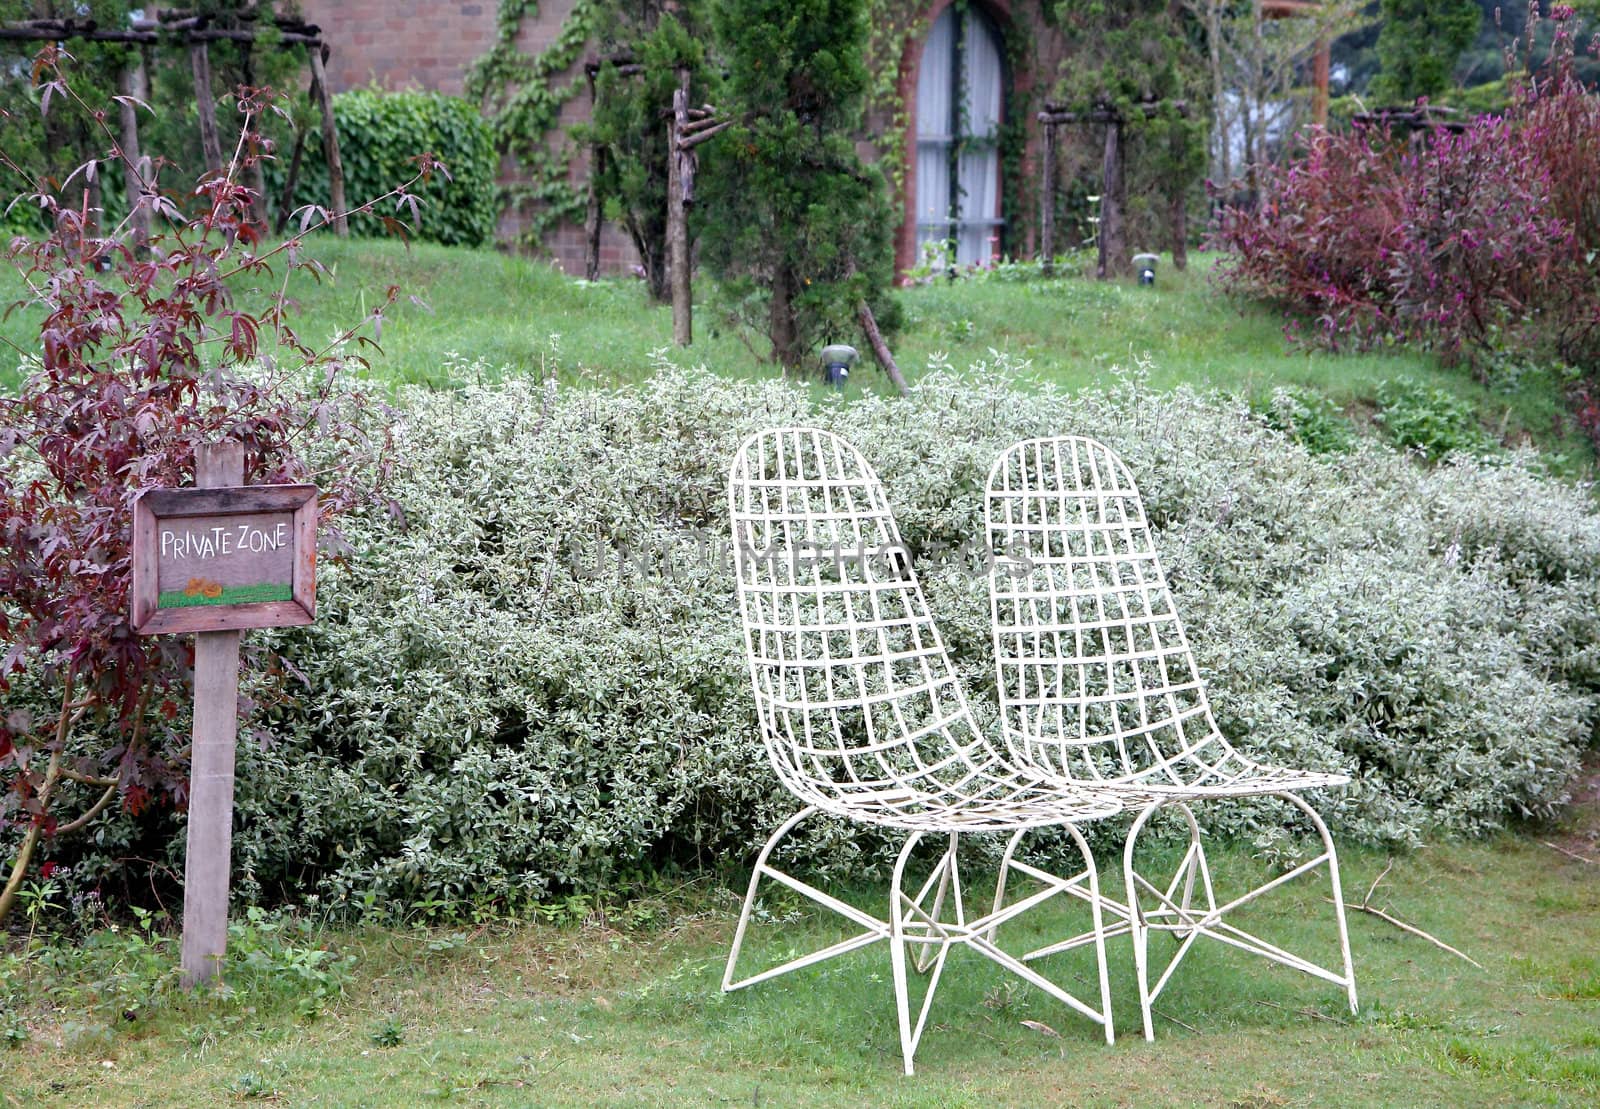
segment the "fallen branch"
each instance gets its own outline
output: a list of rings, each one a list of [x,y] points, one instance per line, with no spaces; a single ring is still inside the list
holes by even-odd
[[[1487,969],[1464,953],[1425,931],[1398,919],[1387,913],[1369,905],[1344,902],[1346,908],[1372,915],[1387,922],[1400,929],[1424,939],[1445,951],[1453,954],[1481,970]],[[1333,903],[1331,899],[1324,898],[1329,903]]]
[[[876,361],[888,376],[901,396],[909,395],[909,390],[907,384],[883,337],[868,303],[864,299],[858,306],[858,316]]]
[[[1591,865],[1600,865],[1600,860],[1592,859],[1546,841],[1539,841],[1545,846],[1563,855],[1578,861]]]

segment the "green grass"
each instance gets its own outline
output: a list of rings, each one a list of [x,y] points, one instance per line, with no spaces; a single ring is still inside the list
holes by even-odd
[[[217,597],[209,597],[199,593],[191,594],[184,590],[174,590],[163,592],[158,596],[157,608],[167,608],[224,605],[292,600],[293,596],[292,586],[286,583],[260,583],[250,585],[225,587]]]
[[[1552,373],[1526,372],[1515,382],[1481,385],[1463,370],[1443,368],[1428,354],[1408,349],[1342,354],[1293,348],[1285,341],[1281,318],[1268,306],[1235,301],[1216,292],[1207,278],[1211,260],[1201,254],[1186,274],[1164,265],[1153,289],[1070,276],[1051,280],[937,281],[898,292],[908,324],[894,342],[897,359],[912,382],[936,357],[962,368],[996,350],[1029,359],[1038,378],[1078,390],[1105,381],[1111,368],[1145,364],[1152,384],[1164,388],[1183,382],[1259,397],[1281,384],[1321,389],[1361,420],[1380,383],[1403,376],[1446,389],[1470,402],[1490,434],[1508,442],[1530,441],[1566,457],[1560,468],[1574,473],[1587,469],[1594,455],[1564,415],[1560,381]],[[616,385],[649,377],[654,350],[736,377],[774,376],[779,370],[757,357],[765,345],[718,314],[710,282],[699,283],[693,348],[672,349],[670,310],[649,303],[642,283],[627,277],[592,283],[576,281],[544,263],[487,251],[323,238],[311,248],[333,273],[327,283],[297,273],[289,287],[301,336],[319,344],[363,316],[395,285],[405,294],[384,322],[373,373],[388,382],[450,387],[511,373],[554,373],[565,382]],[[0,324],[0,334],[26,348],[36,344],[37,314],[23,311]],[[851,389],[882,390],[886,381],[869,361],[857,370]],[[0,362],[0,389],[15,390],[17,379],[9,359]],[[14,278],[0,274],[0,299],[10,301],[18,288]]]
[[[1398,860],[1371,902],[1459,947],[1485,965],[1481,971],[1367,914],[1350,916],[1363,1009],[1352,1018],[1337,989],[1214,945],[1197,949],[1160,1000],[1156,1043],[1142,1042],[1125,939],[1111,948],[1118,1043],[1108,1048],[1094,1026],[972,956],[951,957],[912,1079],[901,1077],[887,954],[882,945],[727,996],[717,988],[738,902],[735,892],[698,890],[632,909],[633,929],[602,921],[323,931],[314,941],[353,958],[353,975],[314,1017],[294,968],[308,962],[302,948],[252,948],[229,967],[232,995],[176,995],[126,1011],[104,959],[64,954],[53,964],[15,970],[42,975],[20,1017],[28,1038],[0,1055],[4,1105],[203,1105],[259,1097],[326,1105],[414,1104],[939,1106],[1038,1105],[1593,1105],[1600,1096],[1600,888],[1592,868],[1542,845],[1548,834],[1429,849]],[[1291,883],[1243,923],[1308,954],[1332,958],[1334,938],[1319,882]],[[751,944],[771,958],[840,937],[832,921],[808,916],[796,923],[755,924]],[[1389,860],[1375,853],[1345,852],[1346,896],[1358,901]],[[1010,947],[1079,926],[1079,915],[1063,909],[1001,939]],[[1236,848],[1215,856],[1220,883],[1264,873],[1264,866]],[[1086,952],[1047,963],[1050,972],[1079,987],[1093,976]]]

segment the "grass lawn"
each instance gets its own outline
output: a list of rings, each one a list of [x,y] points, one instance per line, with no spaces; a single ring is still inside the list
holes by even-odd
[[[1568,457],[1560,468],[1581,473],[1594,455],[1564,417],[1559,382],[1543,372],[1526,373],[1513,385],[1481,386],[1464,371],[1441,368],[1430,355],[1405,349],[1349,354],[1293,349],[1285,341],[1280,317],[1267,307],[1224,298],[1207,280],[1211,259],[1199,255],[1187,274],[1163,267],[1154,288],[1086,279],[943,281],[899,291],[907,325],[893,343],[897,358],[911,381],[939,354],[960,369],[998,349],[1028,358],[1038,378],[1078,390],[1105,379],[1110,368],[1147,361],[1152,384],[1164,388],[1184,381],[1246,395],[1264,395],[1277,385],[1302,385],[1324,391],[1360,418],[1364,416],[1379,382],[1404,376],[1457,393],[1474,405],[1490,432],[1510,442],[1528,439]],[[778,371],[758,357],[765,342],[740,332],[716,312],[707,281],[697,286],[696,343],[687,352],[671,348],[670,309],[649,303],[642,283],[627,277],[590,284],[562,275],[547,264],[488,251],[326,238],[314,242],[315,255],[331,269],[334,280],[320,284],[301,274],[290,283],[302,336],[318,342],[361,318],[395,284],[405,295],[385,322],[373,371],[384,380],[449,388],[485,375],[554,371],[566,382],[614,385],[648,377],[655,349],[733,376],[767,376]],[[36,344],[37,315],[23,311],[0,323],[0,334],[26,349]],[[870,362],[858,369],[851,388],[884,389],[886,381]],[[14,390],[17,380],[11,359],[0,359],[0,390]],[[18,288],[14,276],[0,273],[0,298],[9,303]]]
[[[727,996],[718,991],[738,895],[703,887],[632,907],[633,927],[539,923],[320,932],[316,941],[355,959],[346,987],[315,1018],[298,1013],[294,949],[279,949],[280,986],[188,999],[167,992],[149,1006],[125,1011],[104,956],[19,964],[14,936],[10,974],[39,974],[36,1001],[21,1016],[29,1038],[0,1054],[0,1101],[7,1105],[207,1105],[256,1097],[313,1105],[417,1104],[938,1106],[1039,1105],[1595,1105],[1600,1085],[1600,874],[1543,841],[1594,858],[1600,811],[1591,799],[1567,827],[1469,845],[1435,846],[1397,860],[1371,902],[1460,948],[1483,964],[1482,971],[1365,913],[1350,918],[1363,1009],[1352,1018],[1335,988],[1214,945],[1198,948],[1160,1000],[1156,1043],[1142,1042],[1125,938],[1112,946],[1117,1043],[1106,1047],[1097,1028],[971,955],[951,958],[912,1079],[901,1077],[887,951],[881,945]],[[1321,883],[1297,881],[1240,922],[1311,956],[1336,957]],[[775,956],[842,936],[828,919],[752,926],[754,950]],[[1357,902],[1390,860],[1377,852],[1346,851],[1346,898]],[[1080,915],[1067,908],[1010,937],[1009,948],[1078,925]],[[1230,874],[1262,874],[1262,865],[1237,848],[1216,858],[1222,897]],[[1090,983],[1093,960],[1079,952],[1044,965],[1060,978]],[[236,953],[229,977],[239,983],[264,956]],[[168,968],[176,955],[165,940],[153,963]]]

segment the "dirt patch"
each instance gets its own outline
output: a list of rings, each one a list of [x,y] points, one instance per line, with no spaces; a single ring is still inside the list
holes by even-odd
[[[1591,754],[1584,762],[1571,787],[1571,800],[1556,834],[1548,838],[1548,842],[1563,850],[1568,851],[1600,864],[1600,754]]]

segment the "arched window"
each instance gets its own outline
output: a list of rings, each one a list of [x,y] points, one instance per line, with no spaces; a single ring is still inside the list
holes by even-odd
[[[1003,66],[999,38],[990,21],[971,5],[951,5],[936,20],[924,48],[918,76],[917,99],[916,214],[919,255],[925,243],[954,243],[954,262],[988,264],[998,254],[998,237],[1002,228],[998,144],[1003,102]]]

